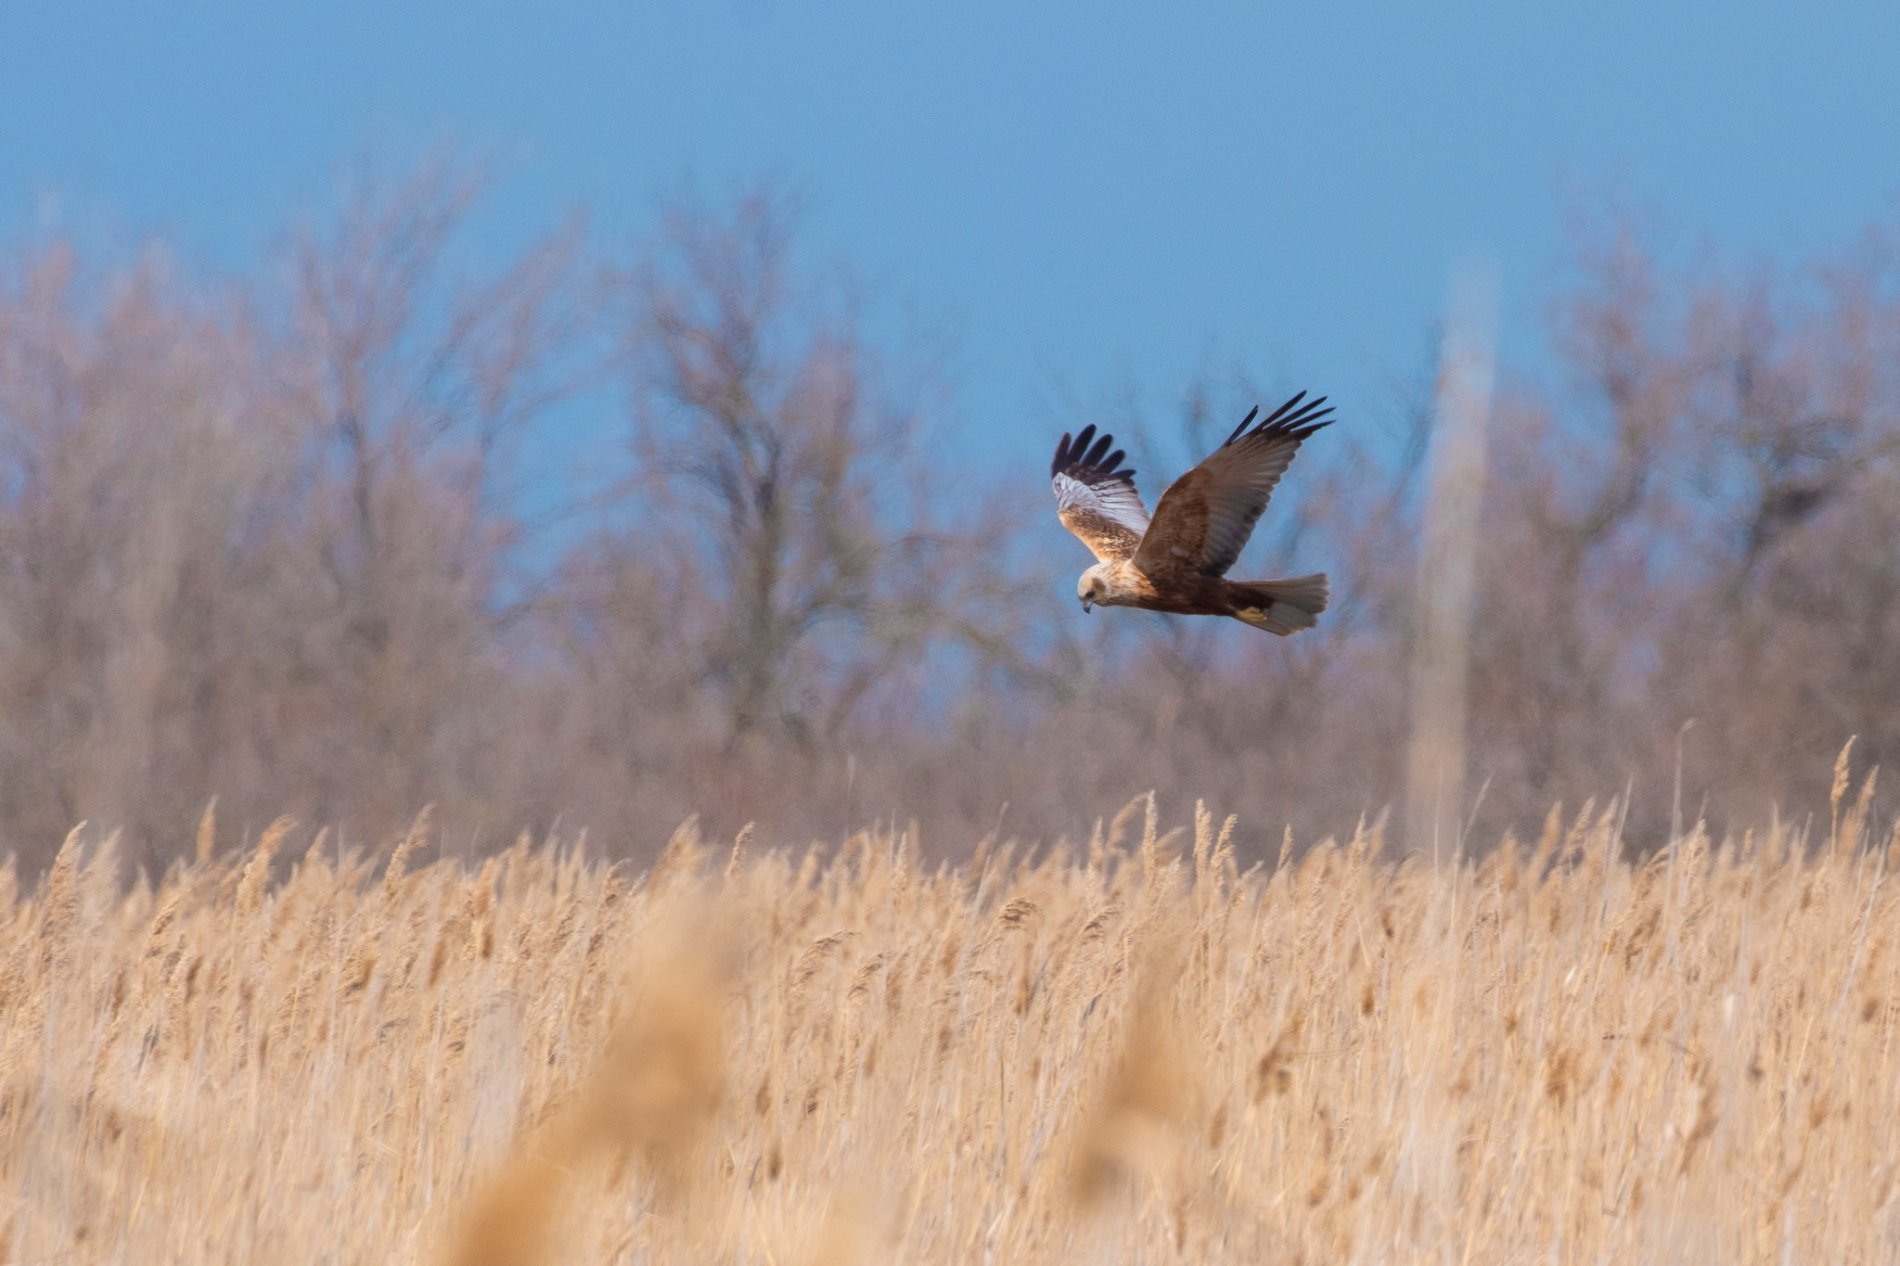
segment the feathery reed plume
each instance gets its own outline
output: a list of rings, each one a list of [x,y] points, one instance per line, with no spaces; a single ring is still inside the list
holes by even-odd
[[[1407,848],[1436,856],[1442,848],[1454,853],[1460,848],[1465,770],[1468,652],[1475,589],[1478,518],[1486,466],[1486,434],[1493,386],[1495,282],[1488,273],[1470,265],[1455,283],[1443,350],[1431,453],[1430,491],[1424,514],[1411,668],[1412,720],[1406,788]]]
[[[411,856],[428,842],[434,814],[434,805],[425,805],[393,849],[385,868],[383,890],[386,897],[394,897],[399,891]]]
[[[719,933],[708,935],[709,922],[697,901],[683,899],[662,917],[651,949],[628,975],[624,1008],[612,1028],[606,1048],[575,1096],[509,1157],[474,1198],[446,1260],[453,1266],[522,1266],[543,1260],[555,1245],[564,1192],[583,1168],[617,1156],[636,1155],[657,1184],[676,1188],[725,1087],[725,1002],[731,967],[728,949]]]
[[[240,915],[247,915],[256,911],[269,884],[274,859],[284,840],[295,825],[291,818],[281,817],[271,823],[261,835],[250,858],[238,876],[235,892],[237,911]]]
[[[1177,935],[1162,933],[1150,945],[1136,983],[1118,1058],[1082,1126],[1070,1172],[1070,1197],[1079,1208],[1095,1207],[1124,1178],[1155,1174],[1173,1152],[1190,1107],[1196,1077],[1169,999],[1185,962],[1184,948]]]
[[[209,864],[216,851],[216,814],[217,800],[215,796],[208,801],[200,819],[195,839],[194,856],[196,864],[201,868]]]

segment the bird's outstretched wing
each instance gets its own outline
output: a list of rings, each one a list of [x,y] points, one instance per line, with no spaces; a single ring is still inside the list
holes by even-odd
[[[1301,392],[1249,431],[1259,408],[1251,411],[1222,446],[1169,487],[1158,504],[1153,520],[1134,557],[1135,565],[1150,576],[1173,571],[1220,577],[1234,564],[1297,449],[1308,436],[1330,423],[1324,396],[1302,405],[1306,393]]]
[[[1103,562],[1133,557],[1149,526],[1149,516],[1133,483],[1134,469],[1120,469],[1125,452],[1113,449],[1113,437],[1105,432],[1098,440],[1093,423],[1072,438],[1065,432],[1052,461],[1052,480],[1061,522]]]

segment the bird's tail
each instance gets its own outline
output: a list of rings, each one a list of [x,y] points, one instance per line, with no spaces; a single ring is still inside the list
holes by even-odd
[[[1316,616],[1326,608],[1329,595],[1326,574],[1315,574],[1299,578],[1254,582],[1228,582],[1227,593],[1233,605],[1231,613],[1234,617],[1255,627],[1284,636],[1316,625]]]

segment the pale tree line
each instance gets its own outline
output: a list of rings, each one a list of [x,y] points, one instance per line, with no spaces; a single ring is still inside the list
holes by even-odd
[[[1227,624],[1120,613],[1082,621],[1069,595],[1084,557],[1037,544],[1055,525],[1041,469],[999,470],[933,359],[896,344],[800,250],[790,203],[774,190],[669,210],[651,241],[605,245],[567,223],[484,269],[463,242],[482,187],[447,164],[396,181],[356,180],[250,276],[207,279],[152,248],[128,263],[56,238],[6,250],[0,270],[0,832],[30,865],[80,819],[125,832],[133,856],[155,863],[182,845],[213,795],[232,834],[285,813],[372,845],[434,803],[441,847],[479,849],[557,822],[636,852],[688,814],[801,841],[877,817],[913,819],[947,848],[982,835],[1073,836],[1141,790],[1240,813],[1256,845],[1340,829],[1391,804],[1402,788],[1430,379],[1302,454],[1249,558],[1331,570],[1336,601],[1318,630],[1283,641]],[[1667,265],[1641,236],[1617,224],[1581,237],[1572,284],[1552,300],[1550,363],[1534,377],[1500,365],[1470,613],[1467,788],[1471,823],[1537,825],[1552,803],[1625,797],[1633,847],[1652,841],[1682,800],[1728,824],[1799,815],[1824,796],[1831,757],[1850,733],[1870,763],[1900,748],[1900,242],[1876,230],[1829,258],[1769,272]],[[1239,371],[1183,385],[1174,418],[1106,406],[1093,419],[1189,460],[1229,413],[1298,384],[1252,381]]]

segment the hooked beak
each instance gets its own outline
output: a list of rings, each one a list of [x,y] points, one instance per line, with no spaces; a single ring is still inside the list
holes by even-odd
[[[1092,613],[1093,606],[1095,605],[1091,599],[1083,596],[1080,600],[1082,607],[1085,613]]]

